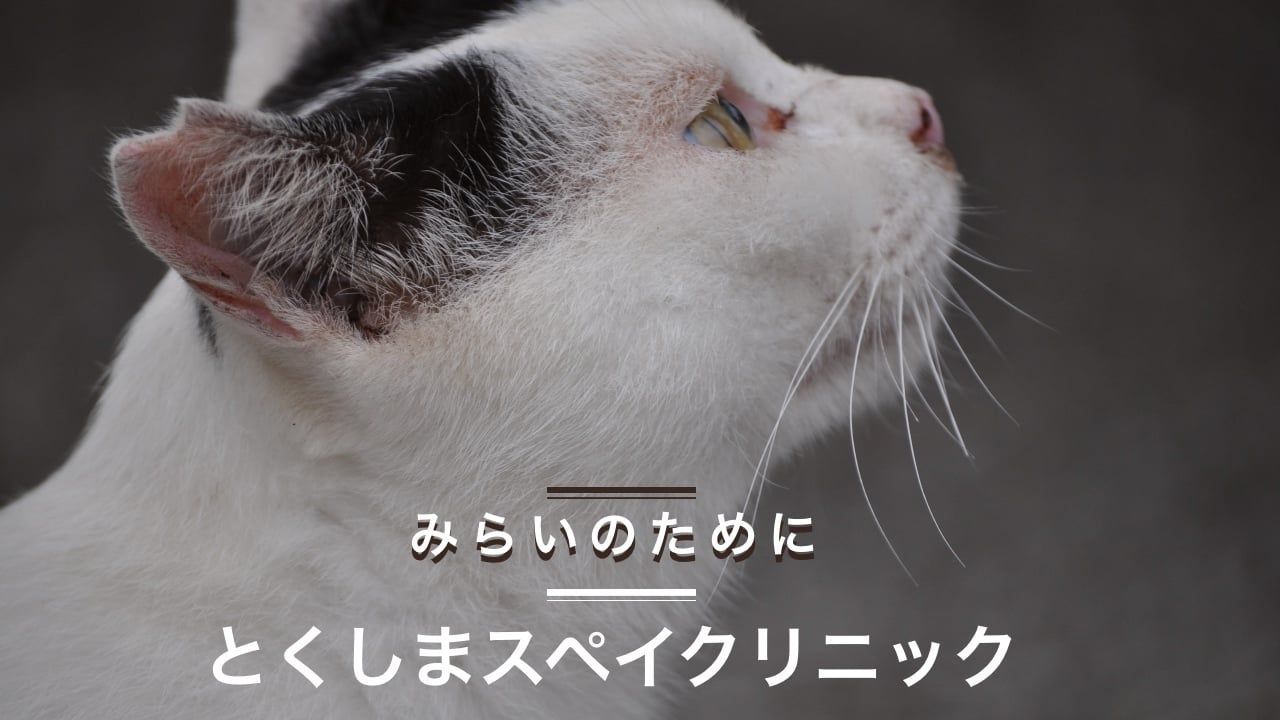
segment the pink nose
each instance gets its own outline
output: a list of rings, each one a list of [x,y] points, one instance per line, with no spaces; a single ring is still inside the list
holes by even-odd
[[[915,127],[910,136],[913,142],[922,149],[940,149],[944,147],[944,135],[942,122],[940,116],[928,94],[921,93],[918,101],[919,109]]]

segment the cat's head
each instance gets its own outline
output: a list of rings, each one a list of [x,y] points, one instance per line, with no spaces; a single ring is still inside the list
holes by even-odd
[[[711,0],[587,0],[469,3],[350,0],[309,3],[306,47],[274,67],[239,57],[236,70],[248,87],[274,77],[270,89],[239,92],[256,107],[184,100],[166,129],[120,141],[111,157],[118,197],[132,228],[194,290],[189,301],[213,307],[211,353],[262,355],[307,397],[318,424],[357,447],[468,446],[481,433],[512,450],[565,449],[584,454],[676,452],[759,438],[768,431],[803,358],[814,358],[790,408],[798,441],[847,415],[853,358],[859,336],[858,402],[865,402],[897,384],[899,346],[907,373],[919,365],[939,307],[933,300],[957,226],[959,181],[928,94],[899,82],[838,75],[781,61],[738,18]]]

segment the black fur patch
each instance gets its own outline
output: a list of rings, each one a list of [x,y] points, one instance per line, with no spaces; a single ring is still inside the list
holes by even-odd
[[[483,22],[498,12],[518,6],[519,0],[352,0],[327,18],[292,72],[283,82],[268,93],[262,102],[263,109],[287,112],[294,111],[325,90],[350,79],[353,74],[398,53],[426,48],[461,34]]]
[[[401,228],[414,223],[414,218],[425,211],[447,213],[470,229],[473,236],[492,235],[503,229],[519,205],[519,197],[504,181],[510,177],[508,152],[502,134],[508,105],[493,71],[480,60],[465,57],[421,73],[395,75],[369,83],[335,101],[319,113],[327,121],[338,120],[339,124],[370,135],[369,142],[389,141],[388,149],[396,158],[389,173],[377,181],[377,193],[369,198],[369,242],[401,248],[405,238]],[[442,192],[453,200],[444,203]]]
[[[467,55],[423,71],[392,74],[343,91],[301,121],[319,134],[337,130],[359,136],[367,147],[380,146],[395,160],[373,182],[367,197],[367,224],[346,261],[424,256],[413,247],[422,216],[438,217],[468,236],[462,245],[429,254],[434,266],[421,277],[405,278],[415,287],[437,288],[458,277],[457,269],[477,254],[489,255],[509,248],[513,225],[528,216],[527,189],[512,181],[503,132],[505,114],[513,110],[496,73],[481,57]],[[499,0],[463,3],[438,0],[359,0],[333,14],[294,72],[263,99],[263,109],[289,114],[295,112],[327,90],[349,85],[354,74],[398,53],[429,47],[458,34],[518,2]],[[292,273],[285,268],[283,279],[309,299],[325,299],[365,331],[378,290],[345,283],[341,273]]]
[[[195,300],[197,317],[197,330],[204,341],[210,353],[217,357],[219,350],[216,330],[211,308],[197,296]]]
[[[323,109],[300,120],[317,145],[345,143],[343,136],[358,137],[357,147],[380,147],[379,154],[389,158],[366,178],[364,222],[358,237],[342,239],[326,267],[276,267],[275,276],[308,300],[326,300],[360,329],[378,333],[379,306],[387,299],[404,301],[395,287],[368,288],[350,282],[343,268],[376,262],[383,269],[399,264],[414,275],[401,277],[406,287],[424,288],[437,298],[450,281],[461,279],[476,258],[488,258],[510,248],[512,239],[535,212],[529,200],[528,176],[514,177],[504,133],[505,114],[513,110],[494,71],[478,58],[459,58],[426,71],[391,75],[342,94]],[[440,236],[423,237],[423,224],[440,222],[447,230]]]

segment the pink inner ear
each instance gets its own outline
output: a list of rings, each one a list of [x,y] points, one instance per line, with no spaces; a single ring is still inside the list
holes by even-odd
[[[224,313],[249,323],[270,335],[297,339],[299,332],[275,314],[261,296],[251,288],[254,266],[237,254],[216,246],[212,238],[212,218],[201,178],[207,177],[203,165],[218,160],[203,152],[201,132],[181,130],[123,141],[114,151],[112,161],[117,191],[126,216],[140,238],[209,302]]]

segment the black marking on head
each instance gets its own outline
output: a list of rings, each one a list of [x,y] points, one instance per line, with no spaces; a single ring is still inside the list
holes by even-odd
[[[495,72],[479,58],[469,57],[450,61],[427,71],[387,76],[350,91],[304,121],[308,124],[343,128],[361,138],[366,146],[380,145],[391,161],[376,173],[366,194],[365,222],[357,238],[347,240],[344,262],[388,264],[416,268],[417,276],[403,278],[407,284],[436,294],[449,283],[460,279],[476,259],[493,257],[512,246],[512,239],[532,216],[528,187],[514,178],[504,134],[505,117],[513,108]],[[382,301],[374,297],[388,288],[366,288],[345,282],[341,273],[313,273],[284,278],[308,297],[325,297],[357,327],[372,331],[377,323],[364,322]],[[434,220],[452,232],[423,237],[423,224]]]
[[[386,305],[408,301],[397,287],[368,287],[351,281],[341,268],[368,264],[383,268],[412,268],[403,285],[428,291],[434,299],[453,280],[461,279],[481,259],[491,259],[506,251],[537,211],[531,200],[537,182],[528,166],[513,164],[506,125],[511,113],[533,116],[506,92],[494,63],[511,59],[469,54],[420,71],[392,73],[352,86],[353,75],[395,54],[432,46],[518,4],[517,0],[446,1],[442,0],[357,0],[333,14],[288,79],[267,94],[262,107],[278,113],[295,113],[330,88],[344,87],[321,107],[296,120],[317,145],[351,147],[336,135],[359,138],[356,146],[375,148],[389,160],[366,179],[364,223],[357,238],[344,238],[329,267],[318,269],[310,264],[276,268],[276,276],[307,300],[323,300],[364,332],[378,334]],[[423,227],[448,228],[442,237],[423,237]]]
[[[219,351],[216,328],[211,308],[201,298],[195,297],[197,329],[204,341],[210,353],[216,357],[219,355]]]
[[[359,132],[371,133],[370,141],[385,140],[396,161],[377,184],[377,194],[369,198],[369,243],[402,247],[404,228],[412,224],[424,212],[463,213],[451,219],[462,222],[475,236],[490,235],[502,229],[520,204],[503,181],[510,176],[508,149],[503,146],[503,129],[510,100],[504,96],[495,72],[478,58],[461,58],[424,72],[395,75],[372,82],[335,101],[321,113],[327,118],[333,118]]]
[[[501,11],[516,7],[521,0],[351,0],[324,20],[290,75],[266,95],[261,104],[264,109],[289,112],[296,111],[321,92],[343,82],[360,70],[399,53],[433,46],[475,27]]]

